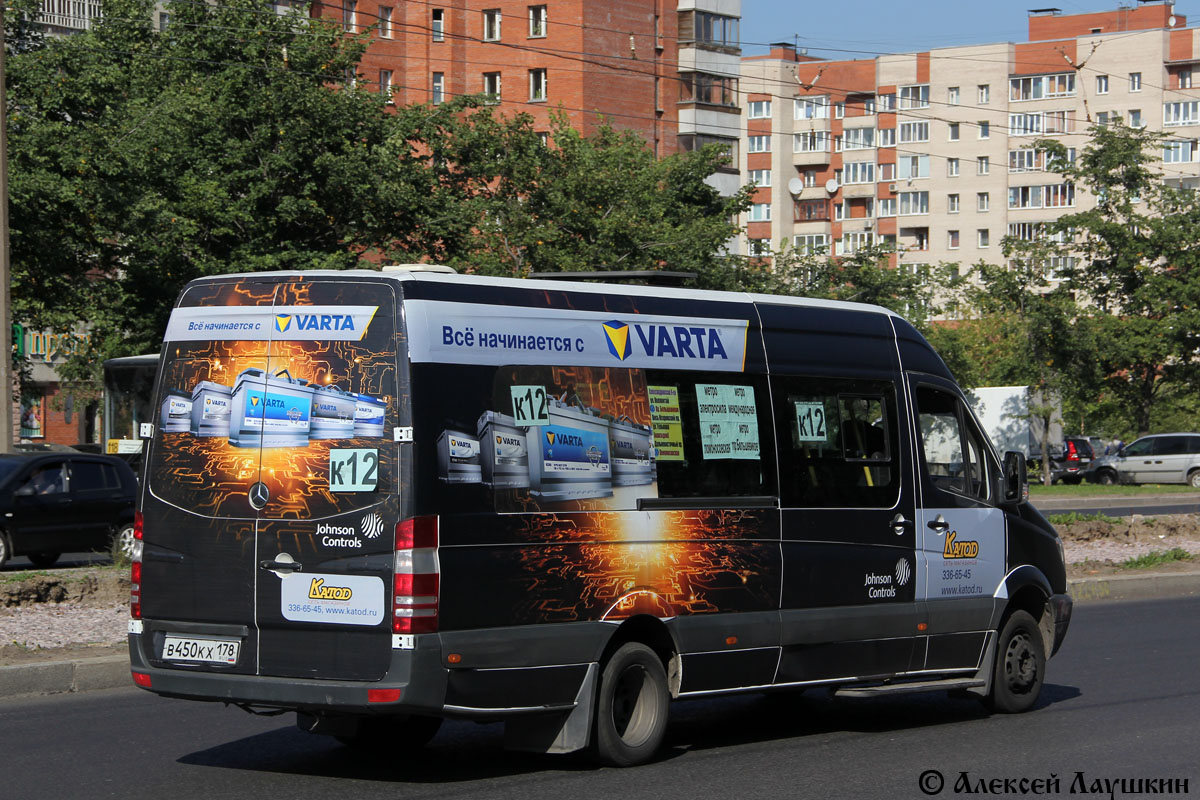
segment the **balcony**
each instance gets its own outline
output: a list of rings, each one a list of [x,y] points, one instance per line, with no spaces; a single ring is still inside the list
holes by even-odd
[[[50,33],[59,32],[64,33],[79,32],[91,29],[93,20],[101,18],[101,0],[41,0],[37,21],[52,29]]]
[[[877,194],[877,190],[876,183],[863,183],[847,184],[840,186],[843,198],[847,199],[856,198],[874,198]]]
[[[827,150],[799,152],[793,152],[793,165],[798,167],[809,166],[817,166],[828,165],[831,160],[831,153]]]

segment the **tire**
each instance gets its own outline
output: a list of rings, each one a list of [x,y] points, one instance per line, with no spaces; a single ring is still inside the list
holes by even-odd
[[[60,557],[61,553],[52,551],[44,551],[40,552],[27,554],[27,556],[34,565],[40,568],[46,568],[55,564]]]
[[[4,566],[11,557],[12,553],[11,545],[5,531],[0,530],[0,569]]]
[[[1117,482],[1115,474],[1110,470],[1102,470],[1097,474],[1096,481],[1099,484],[1108,486],[1109,485],[1115,485]]]
[[[132,561],[135,542],[134,535],[134,527],[132,523],[125,523],[120,526],[112,538],[110,548],[110,553],[114,563],[120,565],[127,564]]]
[[[442,718],[414,715],[395,715],[397,716],[364,717],[359,722],[357,730],[353,735],[337,736],[337,740],[347,746],[365,753],[399,758],[404,752],[424,747],[437,733],[442,723]]]
[[[1015,610],[1007,617],[999,636],[991,691],[985,702],[991,711],[1003,713],[1020,713],[1030,710],[1037,701],[1044,681],[1046,660],[1041,632],[1032,616],[1023,610]]]
[[[601,677],[595,717],[594,755],[601,764],[623,767],[644,763],[656,754],[665,735],[668,715],[669,694],[665,669],[658,655],[647,646],[636,642],[627,642],[614,652],[604,667]]]
[[[1191,487],[1194,488],[1200,489],[1200,469],[1192,471],[1188,476],[1188,482]]]

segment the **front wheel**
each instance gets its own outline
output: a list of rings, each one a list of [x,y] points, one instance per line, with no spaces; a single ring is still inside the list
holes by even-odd
[[[4,566],[11,557],[12,553],[10,544],[6,532],[0,529],[0,569]]]
[[[1104,470],[1099,472],[1096,479],[1097,483],[1104,485],[1115,485],[1117,482],[1115,474],[1109,470]]]
[[[41,568],[46,568],[55,564],[60,557],[61,553],[52,551],[43,551],[41,552],[31,553],[27,556],[34,566]]]
[[[1200,489],[1200,470],[1194,470],[1188,477],[1188,482],[1191,487],[1194,488]]]
[[[1036,702],[1044,681],[1046,658],[1041,633],[1036,622],[1030,614],[1022,610],[1016,610],[1007,619],[1000,633],[993,675],[991,692],[985,702],[991,710],[1003,713],[1019,713],[1029,710]]]
[[[601,677],[595,723],[595,756],[601,763],[612,766],[633,766],[649,760],[657,751],[665,735],[668,713],[669,694],[665,669],[658,655],[647,646],[636,642],[627,642],[615,651],[605,666]]]

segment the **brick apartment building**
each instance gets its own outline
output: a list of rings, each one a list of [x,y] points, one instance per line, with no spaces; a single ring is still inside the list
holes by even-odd
[[[550,113],[565,112],[572,126],[586,134],[594,130],[601,115],[616,127],[635,130],[661,156],[717,140],[736,152],[741,124],[738,89],[740,0],[542,0],[448,0],[425,2],[394,0],[316,0],[311,14],[339,20],[350,33],[377,26],[360,68],[360,78],[391,96],[396,104],[437,103],[461,94],[487,94],[496,97],[501,112],[529,112],[539,129],[548,129]],[[713,178],[720,188],[731,193],[739,185],[734,164],[727,173]]]
[[[1038,238],[1041,224],[1091,205],[1088,194],[1046,170],[1043,156],[1031,148],[1036,137],[1055,137],[1077,152],[1087,144],[1090,124],[1120,118],[1126,125],[1169,131],[1162,167],[1166,179],[1181,186],[1200,186],[1200,83],[1192,75],[1200,61],[1200,31],[1189,29],[1170,3],[1144,2],[1139,7],[1064,16],[1057,8],[1029,12],[1027,42],[965,46],[847,61],[818,60],[785,45],[774,45],[768,55],[742,58],[744,130],[742,166],[758,188],[746,224],[749,250],[761,252],[785,241],[797,247],[826,247],[831,254],[848,254],[871,242],[894,242],[900,251],[894,262],[909,268],[941,262],[1002,262],[1001,237]]]

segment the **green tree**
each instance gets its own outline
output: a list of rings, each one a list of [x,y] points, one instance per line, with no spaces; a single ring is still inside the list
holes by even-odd
[[[1065,272],[1066,286],[1074,292],[1089,323],[1095,330],[1106,395],[1130,413],[1134,430],[1144,434],[1152,429],[1157,401],[1176,384],[1195,384],[1197,374],[1196,351],[1200,344],[1200,250],[1200,213],[1191,193],[1166,184],[1158,167],[1166,135],[1116,124],[1092,126],[1090,143],[1073,162],[1061,142],[1038,141],[1037,145],[1051,155],[1051,168],[1096,199],[1094,207],[1060,217],[1051,228],[1065,241],[1060,250],[1078,256],[1078,264]]]

